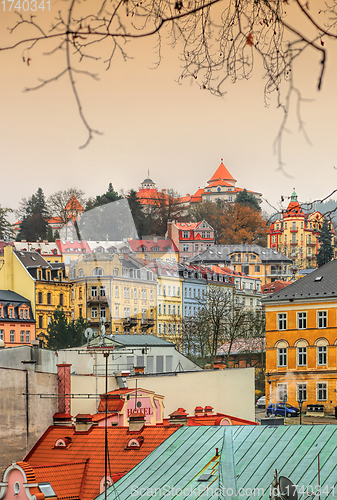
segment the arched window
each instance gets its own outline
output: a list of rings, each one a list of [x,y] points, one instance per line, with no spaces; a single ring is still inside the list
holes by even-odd
[[[102,276],[103,274],[103,269],[99,267],[95,267],[97,268],[94,268],[93,273],[94,276]]]
[[[83,269],[79,269],[78,272],[78,276],[79,278],[83,278]]]

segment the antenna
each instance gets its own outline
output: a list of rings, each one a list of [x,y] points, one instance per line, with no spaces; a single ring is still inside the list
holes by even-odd
[[[84,333],[85,338],[86,336],[87,342],[89,345],[89,342],[93,335],[93,330],[91,328],[87,328]]]
[[[297,489],[296,485],[287,477],[285,476],[280,476],[279,479],[279,486],[280,496],[282,500],[298,500],[298,496]]]

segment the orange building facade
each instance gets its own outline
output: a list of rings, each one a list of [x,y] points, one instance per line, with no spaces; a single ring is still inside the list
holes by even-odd
[[[6,290],[0,290],[0,346],[5,347],[12,347],[20,345],[31,345],[31,343],[35,338],[36,329],[30,301],[24,297],[12,291]]]
[[[286,395],[288,403],[294,406],[298,406],[298,401],[302,399],[304,408],[309,404],[322,404],[326,412],[332,412],[337,404],[337,298],[335,294],[333,277],[337,272],[337,261],[332,261],[303,278],[263,300],[265,306],[266,318],[266,402],[281,402]]]

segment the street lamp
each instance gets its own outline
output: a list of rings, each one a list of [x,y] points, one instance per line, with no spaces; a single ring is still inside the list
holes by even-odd
[[[302,411],[303,401],[301,396],[299,393],[298,399],[298,403],[300,411],[300,426],[302,423]]]

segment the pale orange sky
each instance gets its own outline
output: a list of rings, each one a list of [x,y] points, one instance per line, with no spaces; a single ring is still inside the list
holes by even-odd
[[[272,101],[270,108],[265,108],[263,100],[263,83],[259,66],[250,80],[227,85],[227,94],[221,99],[199,89],[193,82],[176,83],[179,73],[178,52],[168,47],[164,47],[162,63],[158,69],[150,69],[155,61],[154,40],[130,42],[127,51],[134,58],[125,63],[118,56],[109,72],[101,71],[99,83],[86,78],[79,78],[79,89],[86,116],[93,127],[102,131],[104,135],[96,137],[85,150],[78,148],[86,139],[86,132],[80,121],[67,77],[38,91],[27,93],[21,91],[27,86],[36,84],[38,79],[51,77],[58,69],[50,59],[40,57],[32,53],[30,67],[22,62],[22,48],[9,52],[0,52],[1,70],[0,82],[1,108],[1,172],[0,205],[16,208],[22,197],[29,197],[39,187],[43,187],[46,197],[57,190],[73,186],[83,189],[87,197],[104,193],[110,181],[116,190],[138,188],[148,172],[159,188],[173,188],[181,194],[194,193],[199,186],[204,186],[218,166],[221,159],[238,182],[238,186],[261,192],[275,207],[282,196],[290,195],[294,186],[301,200],[306,201],[324,197],[335,188],[337,176],[335,125],[337,108],[335,85],[336,51],[331,43],[327,69],[321,92],[315,91],[319,67],[317,55],[308,50],[298,67],[297,80],[303,91],[303,96],[312,100],[302,104],[302,115],[312,146],[308,145],[299,131],[294,116],[290,122],[291,133],[285,134],[283,150],[286,171],[291,177],[278,170],[277,158],[273,153],[273,143],[283,116]],[[1,47],[8,36],[5,27],[12,24],[13,16],[6,12],[1,12]],[[59,3],[51,1],[52,8],[57,10]]]

